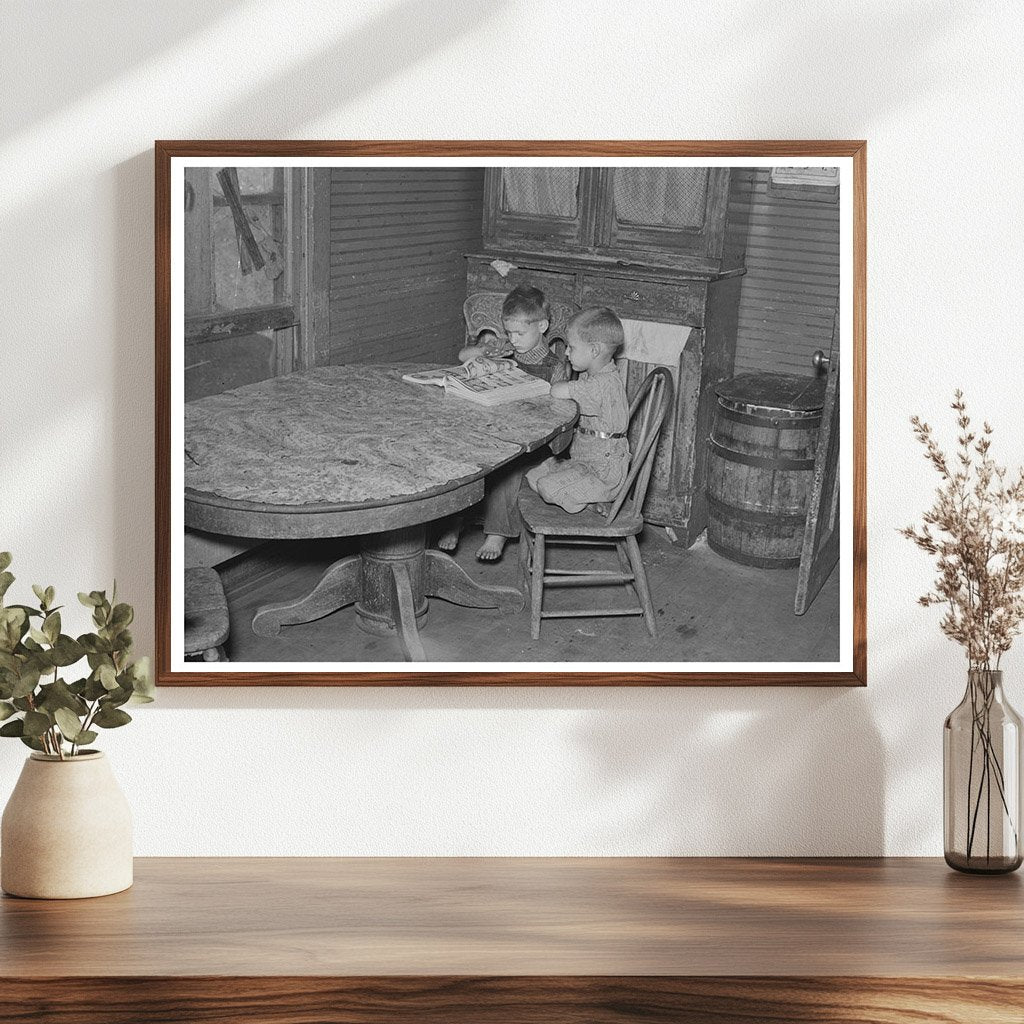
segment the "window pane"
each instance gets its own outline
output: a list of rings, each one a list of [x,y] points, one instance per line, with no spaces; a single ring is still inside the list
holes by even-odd
[[[619,222],[641,225],[692,228],[700,228],[704,225],[708,177],[708,168],[643,168],[617,169],[614,178],[614,196],[616,216]]]
[[[573,167],[538,168],[534,167],[503,168],[502,177],[504,191],[503,208],[508,213],[569,218],[575,218],[578,207],[579,168]]]
[[[256,194],[275,193],[280,194],[283,202],[283,168],[236,167],[235,171],[237,176],[239,192],[242,196]],[[215,197],[223,197],[223,190],[219,179],[216,174],[224,168],[210,168],[212,192]]]
[[[275,297],[275,281],[280,276],[284,266],[279,245],[271,234],[273,208],[268,205],[246,204],[244,209],[265,265],[261,270],[246,262],[250,273],[242,273],[243,259],[239,249],[245,244],[239,239],[231,209],[226,206],[214,206],[212,216],[212,232],[214,299],[215,309],[236,309],[271,304],[280,300]]]

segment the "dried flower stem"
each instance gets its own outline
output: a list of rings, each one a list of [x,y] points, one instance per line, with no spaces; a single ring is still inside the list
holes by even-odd
[[[999,669],[1001,658],[1021,631],[1024,620],[1024,469],[1009,483],[1006,468],[996,464],[990,455],[992,427],[984,422],[980,435],[973,429],[961,391],[957,389],[952,405],[959,433],[953,455],[949,457],[936,443],[930,425],[915,416],[910,419],[914,433],[941,479],[932,507],[924,513],[920,527],[908,526],[899,531],[927,553],[936,557],[937,576],[932,589],[918,599],[922,606],[942,605],[945,609],[939,625],[945,635],[964,647],[971,676],[969,691],[973,716],[971,758],[968,774],[968,828],[966,848],[969,857],[975,846],[979,822],[986,830],[986,858],[990,854],[992,787],[994,782],[1003,811],[1016,838],[1017,827],[1007,801],[999,751],[994,747],[991,723],[994,684],[991,673]],[[986,805],[986,819],[978,821],[983,799]],[[974,761],[976,752],[981,760],[976,773]]]

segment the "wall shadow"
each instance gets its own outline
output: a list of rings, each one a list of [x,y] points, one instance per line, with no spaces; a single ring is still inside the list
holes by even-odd
[[[211,137],[226,138],[238,137],[229,125],[251,125],[254,110],[259,112],[258,134],[265,138],[289,138],[319,114],[342,109],[357,96],[403,73],[435,52],[476,31],[482,23],[497,16],[500,8],[487,0],[404,0],[392,6],[380,8],[372,17],[315,56],[294,65],[254,87],[243,98],[218,109],[209,117]]]
[[[24,2],[0,5],[0,33],[4,40],[4,76],[9,82],[18,81],[19,89],[7,89],[0,110],[0,140],[77,103],[82,97],[127,74],[149,60],[176,47],[189,37],[197,36],[232,9],[245,6],[238,0],[210,0],[202,4],[157,4],[141,7],[132,0],[92,0],[88,3],[41,4]]]
[[[576,730],[575,741],[593,769],[594,800],[608,806],[600,827],[583,841],[597,854],[618,855],[639,850],[671,856],[838,856],[877,855],[883,850],[885,830],[885,782],[883,748],[863,689],[777,688],[713,688],[660,695],[652,707],[641,693],[616,712],[587,717]]]

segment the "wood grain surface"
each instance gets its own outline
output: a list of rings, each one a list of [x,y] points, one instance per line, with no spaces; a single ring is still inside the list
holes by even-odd
[[[253,504],[299,506],[383,503],[458,486],[540,445],[575,419],[575,405],[546,397],[487,408],[447,396],[441,388],[402,382],[401,375],[427,366],[402,364],[393,366],[351,365],[321,368],[262,381],[184,405],[184,476],[186,489]]]
[[[878,978],[575,977],[313,978],[302,977],[246,978],[202,977],[185,979],[130,977],[43,979],[0,979],[0,1013],[5,1024],[381,1024],[725,1024],[1020,1024],[1024,1005],[1020,982],[998,979]]]
[[[952,873],[939,859],[334,859],[195,859],[137,859],[135,887],[115,896],[79,901],[0,900],[0,1019],[107,1022],[191,1020],[266,1022],[388,1021],[563,1022],[661,1021],[770,1022],[1021,1021],[1024,1017],[1024,889],[1019,875],[984,877]]]

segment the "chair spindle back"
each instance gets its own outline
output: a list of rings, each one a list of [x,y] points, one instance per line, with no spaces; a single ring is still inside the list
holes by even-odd
[[[673,385],[671,374],[665,367],[656,367],[645,378],[629,406],[629,423],[633,423],[634,417],[639,416],[639,426],[636,436],[636,451],[632,453],[629,471],[609,510],[607,518],[611,523],[625,506],[628,514],[641,516],[653,466],[657,440],[672,403]]]

